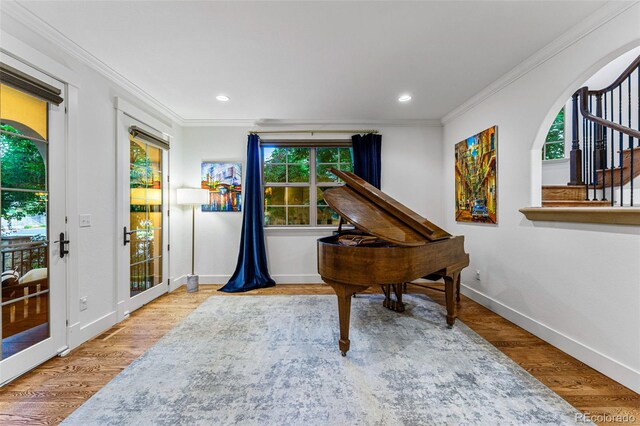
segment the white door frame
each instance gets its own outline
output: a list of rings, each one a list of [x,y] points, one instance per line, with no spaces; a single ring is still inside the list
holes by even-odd
[[[67,85],[2,52],[0,58],[2,62],[60,89],[64,102],[57,106],[49,104],[49,141],[47,172],[49,201],[48,220],[49,255],[48,264],[49,288],[49,337],[38,343],[0,362],[0,385],[12,380],[45,361],[67,350],[67,326],[68,318],[67,305],[69,262],[70,257],[75,255],[73,245],[76,241],[72,241],[69,247],[70,254],[60,258],[60,245],[52,242],[58,239],[62,231],[69,240],[68,213],[68,186],[67,166],[69,162],[69,146],[66,107],[68,103],[67,95],[69,91]]]
[[[162,268],[163,278],[161,283],[133,297],[130,297],[130,245],[124,245],[124,227],[131,229],[129,222],[130,191],[129,180],[130,143],[128,129],[132,124],[164,135],[170,143],[171,127],[151,116],[120,98],[116,98],[117,120],[117,202],[116,255],[118,267],[116,293],[118,297],[116,309],[118,322],[128,317],[130,313],[165,293],[169,291],[170,264],[169,239],[170,234],[169,207],[170,203],[169,178],[169,150],[163,156],[163,257]]]

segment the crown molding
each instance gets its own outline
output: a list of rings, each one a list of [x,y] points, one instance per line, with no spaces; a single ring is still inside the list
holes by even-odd
[[[182,125],[184,121],[182,117],[141,88],[132,82],[57,30],[37,15],[15,1],[3,1],[2,6],[2,11],[25,27],[49,41],[68,55],[93,69],[112,82],[120,86],[145,104],[166,117],[168,121],[172,120]]]
[[[261,119],[255,121],[255,125],[261,127],[296,126],[352,126],[357,125],[361,126],[365,125],[372,126],[406,126],[429,127],[441,127],[443,123],[438,119],[367,119],[325,120],[303,119]]]
[[[251,119],[213,119],[191,118],[183,118],[181,125],[184,127],[254,127],[257,120]]]
[[[277,127],[314,126],[314,128],[345,126],[384,126],[391,127],[395,126],[400,127],[412,126],[417,127],[442,127],[440,120],[426,119],[370,120],[323,120],[301,119],[207,119],[183,117],[183,122],[180,124],[185,127],[248,127],[256,129]]]
[[[535,53],[498,79],[459,106],[443,116],[441,122],[445,124],[465,113],[500,91],[507,87],[533,70],[588,35],[595,30],[640,2],[636,1],[629,2],[625,1],[612,1],[607,3],[576,25],[572,27],[556,39]]]

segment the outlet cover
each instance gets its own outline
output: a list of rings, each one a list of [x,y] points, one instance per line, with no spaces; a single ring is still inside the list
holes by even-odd
[[[91,227],[91,215],[89,214],[81,214],[79,217],[79,226],[82,227]]]
[[[87,309],[87,297],[85,296],[80,299],[80,311],[83,311]]]

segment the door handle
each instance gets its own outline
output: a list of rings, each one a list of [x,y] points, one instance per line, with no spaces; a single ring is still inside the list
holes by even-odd
[[[59,243],[60,245],[59,254],[60,252],[60,257],[64,259],[65,255],[69,254],[69,251],[66,246],[70,241],[65,239],[65,233],[61,231],[58,241],[54,241],[54,243]]]
[[[123,244],[126,246],[129,242],[130,244],[130,240],[129,238],[132,233],[133,232],[127,232],[127,227],[125,226],[123,230]]]

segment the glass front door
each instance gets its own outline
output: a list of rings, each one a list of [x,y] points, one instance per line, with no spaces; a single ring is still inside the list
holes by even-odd
[[[0,334],[1,349],[0,358],[0,383],[14,378],[56,354],[64,348],[66,336],[66,257],[61,256],[59,240],[66,240],[66,180],[65,118],[64,105],[53,105],[26,92],[0,83],[0,243],[2,276]],[[62,89],[63,85],[21,64],[11,64],[22,71]]]
[[[1,206],[2,304],[2,360],[7,358],[49,337],[49,296],[48,247],[49,243],[47,162],[49,145],[47,132],[48,122],[47,103],[3,84],[0,89],[2,101],[2,123],[0,127]],[[15,108],[27,109],[28,113],[23,116]]]
[[[164,204],[163,189],[163,150],[130,136],[130,175],[129,184],[130,190],[130,211],[129,215],[130,227],[130,297],[133,297],[163,282],[163,210]]]

